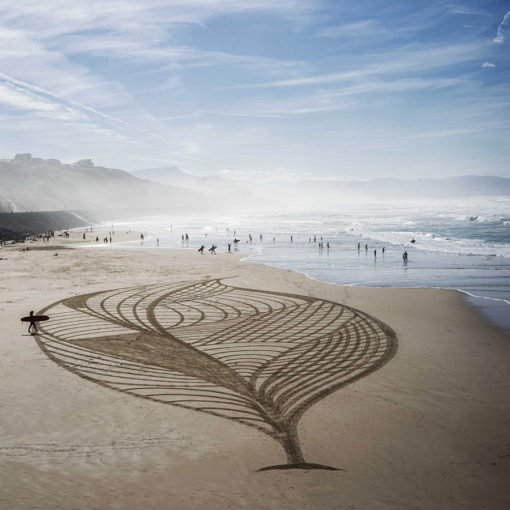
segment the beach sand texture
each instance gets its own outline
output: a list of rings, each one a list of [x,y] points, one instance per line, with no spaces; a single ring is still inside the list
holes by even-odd
[[[1,430],[0,445],[0,505],[1,509],[94,508],[301,508],[504,509],[510,505],[510,419],[509,378],[510,338],[492,326],[454,290],[350,288],[316,282],[295,272],[241,262],[239,254],[198,255],[195,251],[152,249],[48,249],[23,252],[16,246],[1,250],[0,315]],[[31,309],[51,316],[40,337],[29,336],[19,319]],[[257,471],[261,468],[303,462],[339,469],[294,469]]]

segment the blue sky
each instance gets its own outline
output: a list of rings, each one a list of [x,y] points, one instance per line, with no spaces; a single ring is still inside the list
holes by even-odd
[[[0,0],[0,157],[8,158],[17,152],[30,152],[43,158],[55,157],[67,162],[89,157],[99,164],[128,170],[175,165],[197,174],[219,174],[258,180],[308,178],[367,179],[377,177],[435,177],[470,174],[510,176],[510,1],[365,0],[361,2],[312,0],[111,0],[106,2],[69,0]]]

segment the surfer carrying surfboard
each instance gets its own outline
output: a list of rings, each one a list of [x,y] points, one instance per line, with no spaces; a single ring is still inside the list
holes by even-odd
[[[30,311],[30,315],[26,317],[21,318],[22,323],[23,322],[29,322],[28,332],[32,335],[34,335],[38,333],[38,329],[36,323],[37,322],[41,321],[45,321],[49,319],[49,317],[45,315],[34,315],[34,311]]]
[[[36,322],[34,318],[34,312],[32,311],[30,311],[30,316],[29,314],[30,319],[30,323],[28,328],[28,332],[33,335],[35,335],[36,334],[38,330],[36,324]],[[31,331],[32,327],[34,330],[34,332]]]

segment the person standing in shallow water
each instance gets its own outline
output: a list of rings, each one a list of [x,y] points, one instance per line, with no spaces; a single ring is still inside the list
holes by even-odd
[[[28,328],[28,332],[32,335],[35,335],[38,331],[35,320],[34,319],[34,312],[32,311],[31,310],[29,315],[30,317],[30,323]],[[34,331],[32,333],[32,329],[33,327]]]

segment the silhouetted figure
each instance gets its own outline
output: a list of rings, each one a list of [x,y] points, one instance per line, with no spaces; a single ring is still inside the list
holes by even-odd
[[[385,247],[383,247],[382,250],[383,256],[385,253]]]
[[[273,242],[275,242],[275,237],[273,237]]]
[[[360,242],[358,242],[357,249],[359,253],[360,250]]]
[[[84,232],[82,237],[84,241],[86,238],[86,236]],[[44,238],[43,239],[44,241]]]
[[[290,238],[291,244],[293,241],[293,237],[291,234]]]
[[[261,241],[262,241],[262,237],[263,239],[262,234],[260,234],[259,239]]]
[[[97,235],[95,240],[96,240],[97,243],[99,240],[98,236]]]
[[[365,251],[368,251],[368,244],[365,244]]]
[[[181,241],[184,241],[184,236],[182,233],[181,237]]]
[[[313,237],[313,242],[316,243],[317,239],[315,234]]]
[[[228,253],[231,253],[231,243],[228,243]]]
[[[414,238],[410,241],[412,244],[416,243],[416,240]]]
[[[327,249],[329,250],[330,249],[330,245],[328,241],[327,243]]]
[[[408,258],[408,254],[406,250],[403,254],[403,260],[407,262]]]
[[[252,236],[250,232],[249,237],[249,242],[252,243]]]
[[[235,238],[233,241],[233,242],[236,246],[240,241],[239,239]]]
[[[112,243],[112,238],[111,235],[109,238],[109,242]]]
[[[377,255],[377,251],[378,250],[374,249],[374,256],[376,259]]]
[[[31,320],[28,328],[28,332],[32,335],[34,335],[36,334],[38,330],[36,326],[36,322],[34,319],[34,312],[32,311],[31,310],[29,315]],[[34,332],[31,331],[33,327],[34,331]]]
[[[218,247],[213,244],[209,250],[207,251],[212,252],[210,253],[216,255],[215,249]]]
[[[186,242],[190,241],[189,240],[189,237],[187,233],[186,232],[185,237]]]
[[[157,247],[159,247],[159,238],[157,238],[156,241]]]
[[[198,251],[201,255],[205,254],[202,252],[204,252],[205,246],[202,244],[200,248],[199,247]]]

